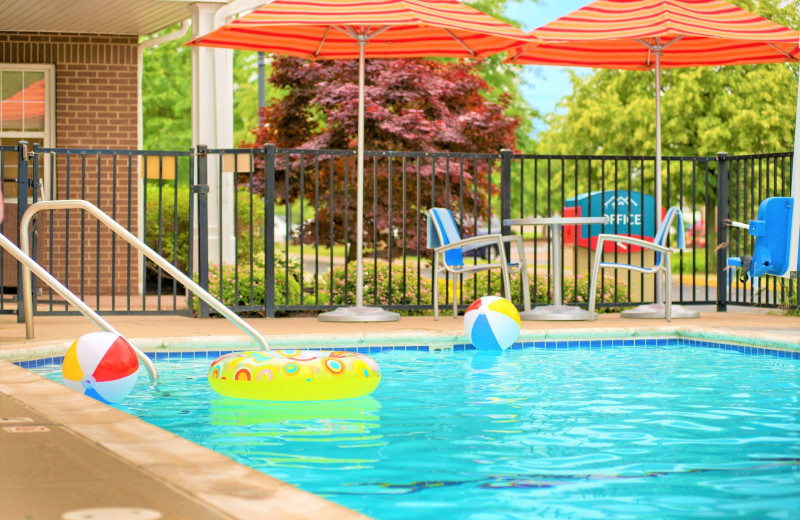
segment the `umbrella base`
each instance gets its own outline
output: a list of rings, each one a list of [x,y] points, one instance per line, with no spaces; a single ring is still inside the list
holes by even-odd
[[[654,304],[641,305],[635,308],[621,312],[621,317],[626,318],[655,319],[666,319],[665,305],[660,303]],[[679,305],[671,305],[671,319],[692,318],[699,318],[699,312],[695,310],[691,310]]]
[[[548,305],[546,306],[538,306],[529,311],[523,311],[519,313],[521,320],[526,321],[582,321],[590,319],[588,311],[575,306],[564,306]],[[593,319],[597,319],[597,313],[593,313]]]
[[[329,322],[388,322],[400,320],[400,315],[377,307],[343,307],[332,311],[321,313],[318,317],[318,321]]]

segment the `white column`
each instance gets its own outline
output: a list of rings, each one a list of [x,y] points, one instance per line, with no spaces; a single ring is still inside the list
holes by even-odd
[[[233,147],[233,50],[199,47],[192,47],[192,141],[194,145],[204,144],[212,149]],[[209,225],[208,229],[209,263],[233,263],[235,258],[235,248],[233,219],[235,183],[231,172],[222,171],[222,181],[220,185],[219,156],[213,155],[208,157],[209,207]],[[214,30],[214,16],[223,4],[217,3],[199,3],[188,6],[192,16],[192,37],[198,36]],[[220,258],[220,246],[222,246],[222,255]]]

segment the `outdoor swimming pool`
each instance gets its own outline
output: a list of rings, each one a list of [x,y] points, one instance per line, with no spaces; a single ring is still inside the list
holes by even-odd
[[[157,361],[163,382],[151,389],[143,372],[132,394],[118,408],[294,485],[379,519],[440,518],[443,514],[452,519],[563,518],[797,518],[800,513],[800,359],[784,354],[751,355],[732,350],[687,345],[677,340],[618,341],[575,342],[575,348],[525,348],[488,356],[473,350],[434,352],[395,350],[372,352],[384,375],[380,386],[370,397],[338,402],[282,404],[226,399],[211,392],[206,379],[207,368],[218,353],[172,353]],[[59,362],[31,369],[60,382]]]

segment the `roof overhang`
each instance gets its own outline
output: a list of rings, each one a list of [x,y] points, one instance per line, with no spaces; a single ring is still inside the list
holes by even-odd
[[[0,32],[16,31],[129,35],[149,35],[176,23],[191,17],[188,6],[197,0],[27,0],[23,2],[5,2],[0,22]],[[212,0],[204,3],[226,4],[226,0]]]

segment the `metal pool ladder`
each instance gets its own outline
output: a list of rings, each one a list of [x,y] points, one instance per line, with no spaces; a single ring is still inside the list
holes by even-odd
[[[56,209],[81,209],[91,214],[112,231],[176,279],[215,310],[237,326],[265,350],[269,350],[269,346],[264,337],[221,302],[131,233],[95,205],[85,200],[62,200],[58,201],[43,201],[32,204],[23,215],[20,221],[20,249],[0,233],[0,246],[7,250],[21,262],[22,269],[26,339],[34,339],[33,322],[32,271],[96,325],[103,330],[119,334],[113,327],[30,257],[29,228],[33,216],[40,211]],[[149,358],[134,347],[139,357],[149,369],[151,380],[156,381],[158,377],[157,372]]]

